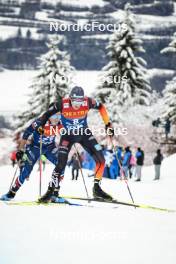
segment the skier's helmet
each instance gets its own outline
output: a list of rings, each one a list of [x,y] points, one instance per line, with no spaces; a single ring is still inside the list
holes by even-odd
[[[84,98],[84,91],[82,87],[76,86],[74,87],[73,87],[70,93],[70,98],[73,106],[78,107],[80,107],[82,105]]]
[[[83,101],[84,97],[84,91],[82,87],[76,86],[74,87],[73,87],[70,93],[70,97],[72,100],[77,99],[82,99]]]

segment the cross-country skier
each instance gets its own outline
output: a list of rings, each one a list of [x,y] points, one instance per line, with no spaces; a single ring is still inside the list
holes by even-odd
[[[94,198],[104,199],[108,200],[112,200],[112,197],[101,189],[100,184],[104,170],[105,162],[101,146],[97,142],[87,124],[87,115],[90,109],[94,109],[98,110],[105,124],[105,128],[109,135],[113,136],[114,132],[108,114],[104,105],[91,98],[84,96],[84,90],[80,87],[76,86],[71,90],[69,98],[58,98],[58,101],[46,112],[39,118],[40,122],[40,126],[36,129],[41,133],[43,132],[43,127],[48,119],[57,112],[60,112],[61,116],[61,122],[65,130],[65,133],[62,133],[59,145],[58,156],[58,162],[52,174],[52,179],[49,184],[47,192],[39,199],[39,202],[49,202],[55,190],[59,190],[59,183],[62,172],[67,164],[68,154],[73,144],[80,143],[84,148],[94,159],[96,163],[94,184],[93,191]]]
[[[36,119],[26,130],[25,130],[21,141],[19,149],[16,155],[17,156],[18,164],[20,164],[20,173],[16,180],[14,184],[7,194],[3,195],[0,199],[3,200],[10,200],[14,198],[16,194],[16,193],[22,185],[26,179],[28,179],[33,168],[40,156],[40,144],[41,136],[35,129],[35,128],[38,124]],[[59,129],[61,128],[60,121],[60,115],[56,114],[50,117],[48,124],[45,125],[45,132],[43,136],[42,134],[42,154],[50,161],[55,165],[56,165],[58,161],[57,157],[58,153],[58,149],[56,146],[55,142],[56,134],[50,135],[50,133],[53,130],[50,131],[50,125],[57,126],[58,130]],[[27,140],[32,134],[32,142],[31,144],[27,144]],[[58,196],[57,192],[55,195]],[[56,132],[56,127],[55,130]],[[62,176],[63,178],[63,173]]]

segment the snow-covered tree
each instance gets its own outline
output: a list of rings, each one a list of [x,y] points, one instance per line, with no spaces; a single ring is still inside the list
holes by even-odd
[[[176,124],[176,77],[175,77],[170,81],[168,81],[165,88],[163,92],[163,101],[164,105],[163,110],[163,118],[169,118],[173,124]],[[162,50],[161,51],[162,54],[167,53],[175,53],[176,55],[176,33],[174,33],[173,40],[169,43],[168,47],[167,47]]]
[[[143,52],[145,51],[142,46],[142,40],[139,39],[135,31],[135,23],[132,15],[129,9],[128,3],[125,8],[125,14],[124,18],[120,23],[117,30],[113,33],[110,39],[109,43],[107,47],[110,61],[103,69],[104,72],[102,77],[101,84],[97,89],[97,93],[101,100],[105,102],[109,102],[113,107],[113,102],[116,102],[115,106],[116,105],[122,106],[126,105],[128,106],[137,104],[148,105],[150,101],[151,92],[151,88],[149,82],[147,78],[146,61],[138,56],[139,52]]]
[[[164,102],[163,115],[164,118],[169,118],[172,123],[175,124],[176,124],[176,77],[174,77],[171,81],[167,82],[166,88],[165,88],[163,92],[164,98],[163,97]]]
[[[176,31],[173,36],[173,40],[169,43],[168,47],[165,47],[162,51],[161,49],[161,54],[168,53],[168,52],[175,53],[176,53]]]
[[[47,53],[41,56],[40,61],[41,61],[39,73],[37,75],[34,79],[32,84],[30,88],[32,92],[29,100],[27,110],[21,113],[18,117],[20,122],[18,126],[20,130],[25,124],[26,127],[26,122],[31,121],[49,108],[49,106],[52,102],[56,101],[58,97],[62,97],[68,94],[71,81],[71,77],[73,69],[70,65],[70,60],[69,55],[65,52],[60,50],[58,47],[60,40],[54,36],[48,41],[47,46],[49,50]]]

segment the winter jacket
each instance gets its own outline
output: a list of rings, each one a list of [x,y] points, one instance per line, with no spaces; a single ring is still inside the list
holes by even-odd
[[[167,120],[165,124],[165,131],[168,133],[170,133],[171,128],[171,124],[170,120]]]
[[[132,152],[129,151],[125,152],[122,163],[123,166],[129,166],[131,157],[131,153]]]
[[[16,160],[16,151],[15,151],[11,153],[10,158],[13,162],[14,161]]]
[[[122,157],[122,149],[120,148],[118,148],[117,152],[118,160],[121,161]]]
[[[78,157],[75,157],[73,156],[70,162],[70,165],[72,165],[72,168],[77,169],[79,169],[80,165],[79,166],[79,162],[77,158]]]
[[[144,152],[142,150],[138,150],[136,153],[136,164],[140,166],[142,166],[144,163]]]
[[[136,160],[134,156],[132,154],[130,160],[130,165],[134,166],[135,164],[136,166]]]
[[[154,165],[161,165],[163,159],[163,155],[162,154],[158,154],[154,157],[153,161]]]

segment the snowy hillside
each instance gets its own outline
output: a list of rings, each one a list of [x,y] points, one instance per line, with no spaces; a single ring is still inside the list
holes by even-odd
[[[40,1],[36,0],[15,0],[8,2],[0,0],[0,54],[4,55],[0,57],[0,63],[6,67],[16,69],[36,68],[36,57],[44,53],[46,49],[45,43],[46,35],[50,35],[49,22],[56,22],[64,24],[73,23],[83,24],[96,22],[103,25],[118,23],[124,14],[124,10],[125,0],[116,1],[112,0],[108,1],[102,0],[74,0],[70,1],[66,0],[44,0]],[[155,0],[128,0],[132,5],[132,9],[135,14],[136,23],[139,33],[142,34],[146,51],[145,58],[148,62],[149,68],[175,69],[175,64],[170,56],[168,58],[160,57],[159,50],[167,45],[172,35],[176,29],[176,18],[172,1]],[[105,48],[108,43],[108,37],[112,33],[107,30],[103,31],[97,29],[93,32],[56,32],[66,37],[69,43],[65,47],[71,55],[71,62],[78,70],[100,70],[108,61]],[[26,34],[29,30],[30,37]],[[8,47],[8,52],[4,50]],[[21,31],[19,35],[19,28]]]
[[[0,210],[1,214],[0,221],[0,240],[1,244],[0,251],[0,262],[3,264],[26,264],[37,263],[45,264],[57,262],[67,264],[73,263],[86,264],[94,263],[111,264],[141,264],[155,263],[166,264],[175,264],[176,258],[175,243],[176,245],[176,214],[142,209],[136,209],[119,205],[118,207],[96,203],[94,208],[82,207],[77,207],[61,205],[57,207],[35,206],[10,206],[0,203]],[[143,171],[142,183],[137,183],[132,180],[128,182],[134,196],[135,202],[150,204],[162,207],[172,208],[176,209],[176,199],[175,190],[176,180],[174,171],[175,166],[176,154],[163,161],[161,181],[157,182],[152,181],[153,177],[153,167],[145,167]],[[32,200],[37,198],[38,190],[38,172],[36,167],[28,183],[27,181],[17,195],[16,200]],[[109,180],[103,179],[102,187],[120,200],[130,201],[125,183],[118,180]],[[80,176],[78,182],[70,181],[71,176],[69,170],[67,170],[61,189],[64,195],[73,195],[85,197],[84,187]],[[13,173],[13,169],[8,166],[0,167],[0,194],[7,192]],[[48,165],[47,169],[44,173],[43,178],[43,190],[44,192],[53,167]],[[92,178],[86,178],[89,192],[91,195],[92,182]],[[84,175],[88,174],[84,171]]]
[[[66,5],[70,5],[75,6],[86,7],[84,6],[90,7],[94,5],[103,6],[105,5],[105,2],[102,0],[91,0],[87,1],[81,0],[72,0],[71,2],[68,0],[61,1],[59,0],[41,0],[44,2],[50,3],[56,5],[58,3],[62,3]]]

